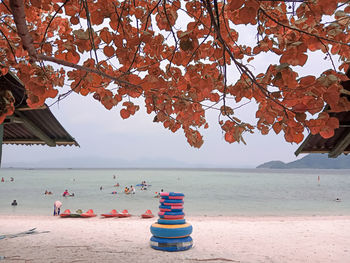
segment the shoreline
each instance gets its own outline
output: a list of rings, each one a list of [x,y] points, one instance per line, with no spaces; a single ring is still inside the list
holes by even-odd
[[[17,233],[34,228],[41,233],[2,239],[0,245],[0,256],[6,257],[4,262],[57,262],[130,262],[136,263],[147,262],[240,262],[244,263],[267,262],[314,262],[346,262],[350,257],[350,250],[348,246],[350,239],[350,216],[255,216],[251,217],[233,216],[186,216],[186,221],[192,224],[194,247],[188,251],[180,252],[163,252],[152,249],[149,245],[149,240],[152,235],[149,230],[152,223],[156,221],[157,217],[150,219],[142,219],[136,216],[129,218],[114,218],[104,219],[99,217],[91,218],[60,218],[52,216],[40,216],[0,215],[0,235]]]
[[[229,220],[240,221],[258,221],[281,220],[286,220],[284,219],[301,221],[314,220],[330,220],[339,219],[350,220],[350,215],[244,215],[246,216],[238,215],[187,215],[185,212],[185,219],[188,220],[192,219],[197,220],[209,219],[223,221]],[[25,219],[23,218],[32,219],[57,219],[62,220],[68,218],[60,218],[59,216],[47,215],[18,214],[0,214],[0,221],[7,218],[12,219]],[[79,218],[82,220],[96,220],[100,219],[103,220],[107,220],[98,214],[96,217],[88,218]],[[126,219],[130,220],[143,220],[140,215],[133,215]],[[158,217],[156,215],[158,211],[153,213],[156,216],[152,219],[156,221]],[[120,218],[110,218],[110,220],[117,220]],[[151,218],[147,220],[152,220]]]
[[[226,221],[224,220],[247,221],[256,221],[281,220],[324,220],[341,219],[341,218],[350,220],[350,215],[345,214],[333,215],[324,215],[320,214],[306,215],[248,215],[217,215],[205,214],[201,215],[195,214],[189,214],[185,212],[185,219],[196,219],[210,219],[219,220]],[[40,219],[59,218],[58,216],[38,214],[22,214],[0,213],[0,220],[3,218],[33,218]],[[96,217],[88,218],[81,218],[82,220],[101,219],[106,219],[101,216],[101,213],[95,212]],[[128,219],[142,219],[140,214],[135,214],[131,213],[131,217]],[[155,210],[153,212],[154,216],[155,214],[154,220],[158,219],[157,215],[159,211]],[[114,218],[115,221],[119,218]],[[87,212],[84,209],[83,212]],[[61,209],[61,213],[63,212]]]

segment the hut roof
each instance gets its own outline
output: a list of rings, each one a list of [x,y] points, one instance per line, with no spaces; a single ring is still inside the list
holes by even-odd
[[[4,125],[3,144],[32,145],[47,145],[53,147],[63,145],[72,145],[79,146],[75,139],[67,132],[53,114],[46,104],[38,109],[30,109],[26,102],[27,98],[24,86],[18,78],[13,73],[9,73],[0,77],[0,89],[6,89],[11,91],[15,99],[15,111],[12,116],[8,116],[4,121]]]
[[[296,151],[295,154],[297,156],[301,153],[328,153],[329,158],[335,158],[343,153],[346,154],[350,153],[350,112],[343,112],[337,113],[333,112],[329,112],[330,117],[336,117],[339,121],[339,128],[336,129],[333,137],[326,139],[322,138],[319,134],[314,135],[310,134],[307,137],[304,141]],[[350,79],[341,83],[345,91],[343,95],[350,99]],[[350,78],[350,69],[346,73],[347,77]],[[325,108],[326,112],[329,108],[328,104]]]

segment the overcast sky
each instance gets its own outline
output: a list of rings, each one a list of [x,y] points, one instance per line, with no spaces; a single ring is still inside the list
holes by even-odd
[[[163,128],[161,123],[152,122],[154,115],[147,115],[144,106],[141,105],[140,112],[126,120],[122,120],[119,113],[121,105],[108,111],[90,95],[86,97],[72,93],[69,97],[51,107],[52,112],[64,127],[79,143],[81,147],[71,147],[25,146],[3,145],[3,167],[6,163],[21,162],[34,162],[67,158],[73,159],[77,158],[89,160],[90,163],[92,158],[103,158],[122,159],[132,161],[143,159],[153,159],[153,164],[163,158],[186,163],[193,166],[214,167],[253,168],[262,163],[274,160],[289,162],[297,159],[294,154],[299,145],[285,142],[282,134],[276,135],[272,130],[269,135],[261,135],[258,131],[254,134],[246,134],[244,138],[248,145],[235,143],[231,144],[225,142],[223,135],[217,121],[217,112],[207,112],[206,116],[209,121],[210,128],[203,131],[204,143],[200,149],[190,147],[181,129],[175,133]],[[331,67],[331,62],[323,60],[325,55],[320,53],[313,53],[308,62],[308,66],[294,68],[301,73],[299,77],[311,74],[319,74],[326,67]],[[251,63],[253,72],[263,72],[271,64],[278,64],[278,59],[264,55],[260,55]],[[256,122],[255,118],[256,106],[252,103],[234,112],[243,117],[242,120]],[[244,28],[241,32],[242,41],[256,44],[255,32]],[[237,71],[232,71],[227,75],[232,76],[237,75]],[[47,101],[48,106],[53,102]],[[305,156],[301,154],[298,158]]]
[[[62,146],[53,148],[46,146],[25,146],[3,145],[3,164],[10,162],[34,162],[60,158],[84,158],[91,157],[124,159],[129,161],[146,158],[156,160],[162,158],[172,159],[197,166],[201,164],[208,167],[255,167],[261,163],[273,160],[281,160],[287,162],[296,160],[294,153],[298,146],[285,142],[282,134],[276,136],[273,132],[269,135],[264,136],[258,133],[246,135],[245,140],[248,145],[234,143],[230,144],[225,141],[217,123],[217,112],[209,112],[210,127],[204,133],[204,143],[200,149],[190,148],[182,131],[173,133],[163,128],[162,124],[152,122],[153,117],[146,114],[143,106],[135,116],[123,121],[119,114],[119,108],[108,111],[90,96],[84,97],[73,94],[66,99],[51,107],[52,112],[64,127],[77,141],[81,147]],[[254,107],[248,105],[242,111],[254,116]]]

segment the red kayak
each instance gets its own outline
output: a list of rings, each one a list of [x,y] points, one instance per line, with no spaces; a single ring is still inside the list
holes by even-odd
[[[151,211],[152,210],[146,210],[146,212],[140,216],[143,218],[153,218],[154,216]]]
[[[118,214],[117,210],[114,209],[109,212],[110,213],[101,214],[101,216],[108,218],[113,217],[117,217],[119,216],[119,212]]]
[[[124,209],[121,213],[118,214],[118,217],[122,218],[126,217],[130,217],[132,215],[130,214],[129,214],[128,210]]]
[[[96,217],[96,213],[95,215],[92,209],[90,209],[86,212],[81,214],[81,217],[87,218],[90,217]]]
[[[71,211],[68,209],[67,209],[62,213],[61,212],[60,217],[70,217],[71,215]]]
[[[61,212],[60,217],[65,218],[78,218],[82,217],[80,213],[70,213],[72,212],[68,209],[66,209],[62,214]]]

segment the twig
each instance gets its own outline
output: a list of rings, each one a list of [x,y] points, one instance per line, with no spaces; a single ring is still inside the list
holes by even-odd
[[[0,30],[0,32],[6,40],[10,48],[11,52],[13,55],[15,63],[17,64],[17,62],[15,54],[12,46],[5,34]]]
[[[326,41],[335,43],[347,46],[349,46],[349,44],[343,42],[330,39],[325,37],[319,36],[315,34],[299,29],[295,27],[289,26],[280,22],[274,18],[267,14],[265,10],[261,8],[259,8],[258,11],[258,13],[261,12],[268,18],[277,24],[285,28],[287,28],[298,32],[301,33],[315,37],[318,39],[321,39]]]
[[[45,32],[42,39],[40,46],[41,46],[41,48],[44,43],[46,35],[51,24],[53,20],[56,16],[69,0],[66,0],[56,11],[55,13],[51,18],[45,30]]]

